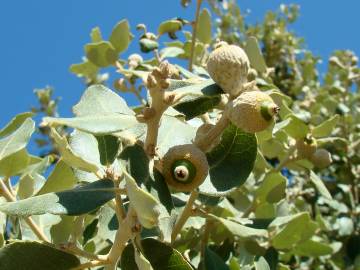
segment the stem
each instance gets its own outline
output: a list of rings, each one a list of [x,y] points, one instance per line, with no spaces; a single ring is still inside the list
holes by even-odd
[[[175,225],[171,235],[171,243],[173,243],[180,232],[182,228],[188,219],[192,214],[192,207],[195,201],[198,196],[198,192],[194,190],[195,191],[192,191],[188,200],[186,204],[184,209],[181,214]]]
[[[201,242],[201,251],[200,249],[201,255],[201,260],[204,261],[206,246],[207,246],[210,234],[210,231],[212,226],[212,222],[208,219],[207,218],[204,227],[204,231]],[[202,264],[203,268],[203,270],[206,270],[204,264]]]
[[[103,269],[106,270],[116,270],[118,262],[125,247],[129,239],[131,239],[132,235],[132,229],[135,223],[136,219],[136,214],[133,208],[130,207],[126,217],[119,225],[119,229],[117,230],[114,242],[112,247],[111,248],[107,258],[108,258],[109,264]]]
[[[280,172],[281,170],[288,162],[293,161],[295,160],[292,159],[292,155],[296,149],[296,148],[295,144],[294,146],[291,146],[288,150],[287,154],[283,160],[275,167],[273,171],[276,172]]]
[[[190,55],[189,64],[188,68],[190,72],[192,71],[192,67],[193,63],[194,53],[196,41],[197,32],[197,28],[199,16],[202,0],[197,0],[196,12],[195,17],[195,21],[193,26],[192,41]]]
[[[100,266],[108,264],[108,262],[106,261],[101,261],[93,260],[95,261],[86,262],[88,263],[80,264],[80,265],[76,267],[71,269],[72,270],[78,270],[83,269],[90,268],[98,266]]]
[[[87,252],[88,251],[83,250],[76,246],[76,244],[72,243],[68,243],[64,245],[60,245],[60,249],[72,254],[86,258],[91,260],[98,261],[108,262],[107,257],[103,255],[99,255]]]
[[[45,242],[50,242],[46,235],[44,233],[33,220],[31,217],[23,217],[24,220],[36,236],[41,240]],[[0,192],[8,202],[16,202],[16,198],[15,197],[10,191],[1,178],[0,180]]]
[[[115,193],[115,210],[119,225],[125,218],[126,217],[126,213],[123,206],[123,202],[121,196],[121,194],[117,193]],[[120,181],[116,180],[114,180],[114,184],[116,188],[118,188],[120,183]]]
[[[197,147],[203,151],[204,152],[206,152],[211,146],[213,141],[217,139],[222,133],[225,128],[229,125],[230,121],[224,113],[219,120],[213,128],[201,139],[196,143]]]

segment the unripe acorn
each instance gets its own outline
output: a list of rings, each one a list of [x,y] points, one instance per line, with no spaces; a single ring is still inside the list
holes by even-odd
[[[307,137],[306,138],[302,138],[297,140],[296,143],[297,152],[299,157],[307,158],[310,159],[317,149],[317,143],[314,137]]]
[[[319,149],[315,151],[315,152],[311,157],[310,159],[315,166],[321,169],[324,168],[325,168],[331,164],[332,162],[331,154],[326,150],[324,149]]]
[[[233,96],[237,96],[243,89],[243,85],[247,82],[247,78],[250,67],[250,63],[245,51],[241,48],[235,45],[229,45],[225,42],[220,42],[214,51],[210,53],[207,63],[207,70],[212,79],[223,89],[223,91]]]
[[[257,91],[248,91],[240,94],[237,98],[230,102],[228,104],[225,112],[232,123],[236,126],[244,131],[249,133],[253,133],[262,131],[271,125],[273,121],[274,116],[279,112],[279,108],[274,102],[270,96],[263,92],[255,90]]]
[[[206,156],[202,151],[193,144],[187,144],[183,145],[180,145],[170,148],[163,158],[163,169],[162,167],[163,174],[168,185],[178,191],[187,192],[193,191],[195,189],[204,181],[208,173],[209,167]]]

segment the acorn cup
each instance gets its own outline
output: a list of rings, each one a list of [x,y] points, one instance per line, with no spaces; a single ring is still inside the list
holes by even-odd
[[[277,106],[269,95],[263,92],[257,90],[255,91],[248,91],[240,94],[237,98],[230,102],[228,104],[225,112],[230,121],[236,126],[246,132],[250,133],[254,133],[259,132],[264,130],[272,124],[274,117],[279,111],[279,107]]]
[[[162,171],[165,178],[166,183],[172,188],[178,191],[186,192],[190,192],[197,188],[201,184],[202,184],[208,174],[209,167],[206,156],[202,151],[193,144],[187,144],[185,145],[180,145],[172,147],[168,151],[164,156],[162,162]]]
[[[310,159],[317,149],[317,143],[315,138],[307,136],[307,137],[296,140],[296,145],[298,156],[304,158]]]

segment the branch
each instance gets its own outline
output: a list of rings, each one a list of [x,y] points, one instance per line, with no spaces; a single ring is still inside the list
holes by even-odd
[[[50,242],[46,235],[44,233],[33,220],[31,217],[23,217],[24,220],[36,236],[41,240],[45,242]],[[10,191],[1,178],[0,180],[0,194],[4,196],[5,199],[9,202],[16,202],[16,198],[15,197]]]
[[[136,221],[136,214],[134,209],[130,207],[126,217],[119,225],[119,229],[117,230],[114,242],[107,257],[107,259],[109,263],[104,269],[105,270],[116,270],[118,262],[125,247],[129,239],[131,239],[133,232],[132,230],[135,225]]]
[[[182,228],[188,219],[192,214],[192,208],[194,203],[198,196],[198,192],[194,190],[190,194],[190,196],[186,204],[184,209],[181,214],[174,227],[171,236],[171,243],[173,243],[180,232]]]
[[[191,73],[192,70],[193,60],[194,56],[195,46],[196,42],[197,30],[199,16],[202,0],[197,0],[196,12],[195,17],[194,25],[193,26],[192,41],[190,55],[189,64],[188,68]]]

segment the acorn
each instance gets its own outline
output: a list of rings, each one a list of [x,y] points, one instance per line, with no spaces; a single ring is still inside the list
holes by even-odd
[[[217,44],[217,45],[215,50],[210,53],[207,63],[207,70],[210,76],[224,91],[232,96],[236,96],[243,91],[243,85],[247,82],[247,78],[250,67],[250,63],[248,57],[243,49],[238,46],[234,45],[229,45],[225,42],[221,42]]]
[[[319,149],[315,151],[315,152],[311,157],[310,159],[313,164],[317,167],[321,169],[325,168],[331,164],[332,162],[332,160],[330,152],[325,149]]]
[[[264,130],[272,124],[274,117],[279,111],[279,107],[277,106],[269,95],[260,91],[256,90],[254,91],[248,91],[240,94],[237,98],[230,102],[228,104],[225,112],[230,121],[236,126],[246,132],[251,133],[259,132]]]
[[[317,143],[315,139],[311,136],[307,136],[307,137],[296,140],[296,145],[298,156],[304,158],[310,159],[317,149]]]
[[[209,167],[206,156],[202,151],[193,144],[187,144],[183,145],[180,145],[170,148],[163,158],[163,169],[162,167],[163,174],[168,185],[178,191],[186,192],[190,192],[197,188],[205,179],[208,174]]]

